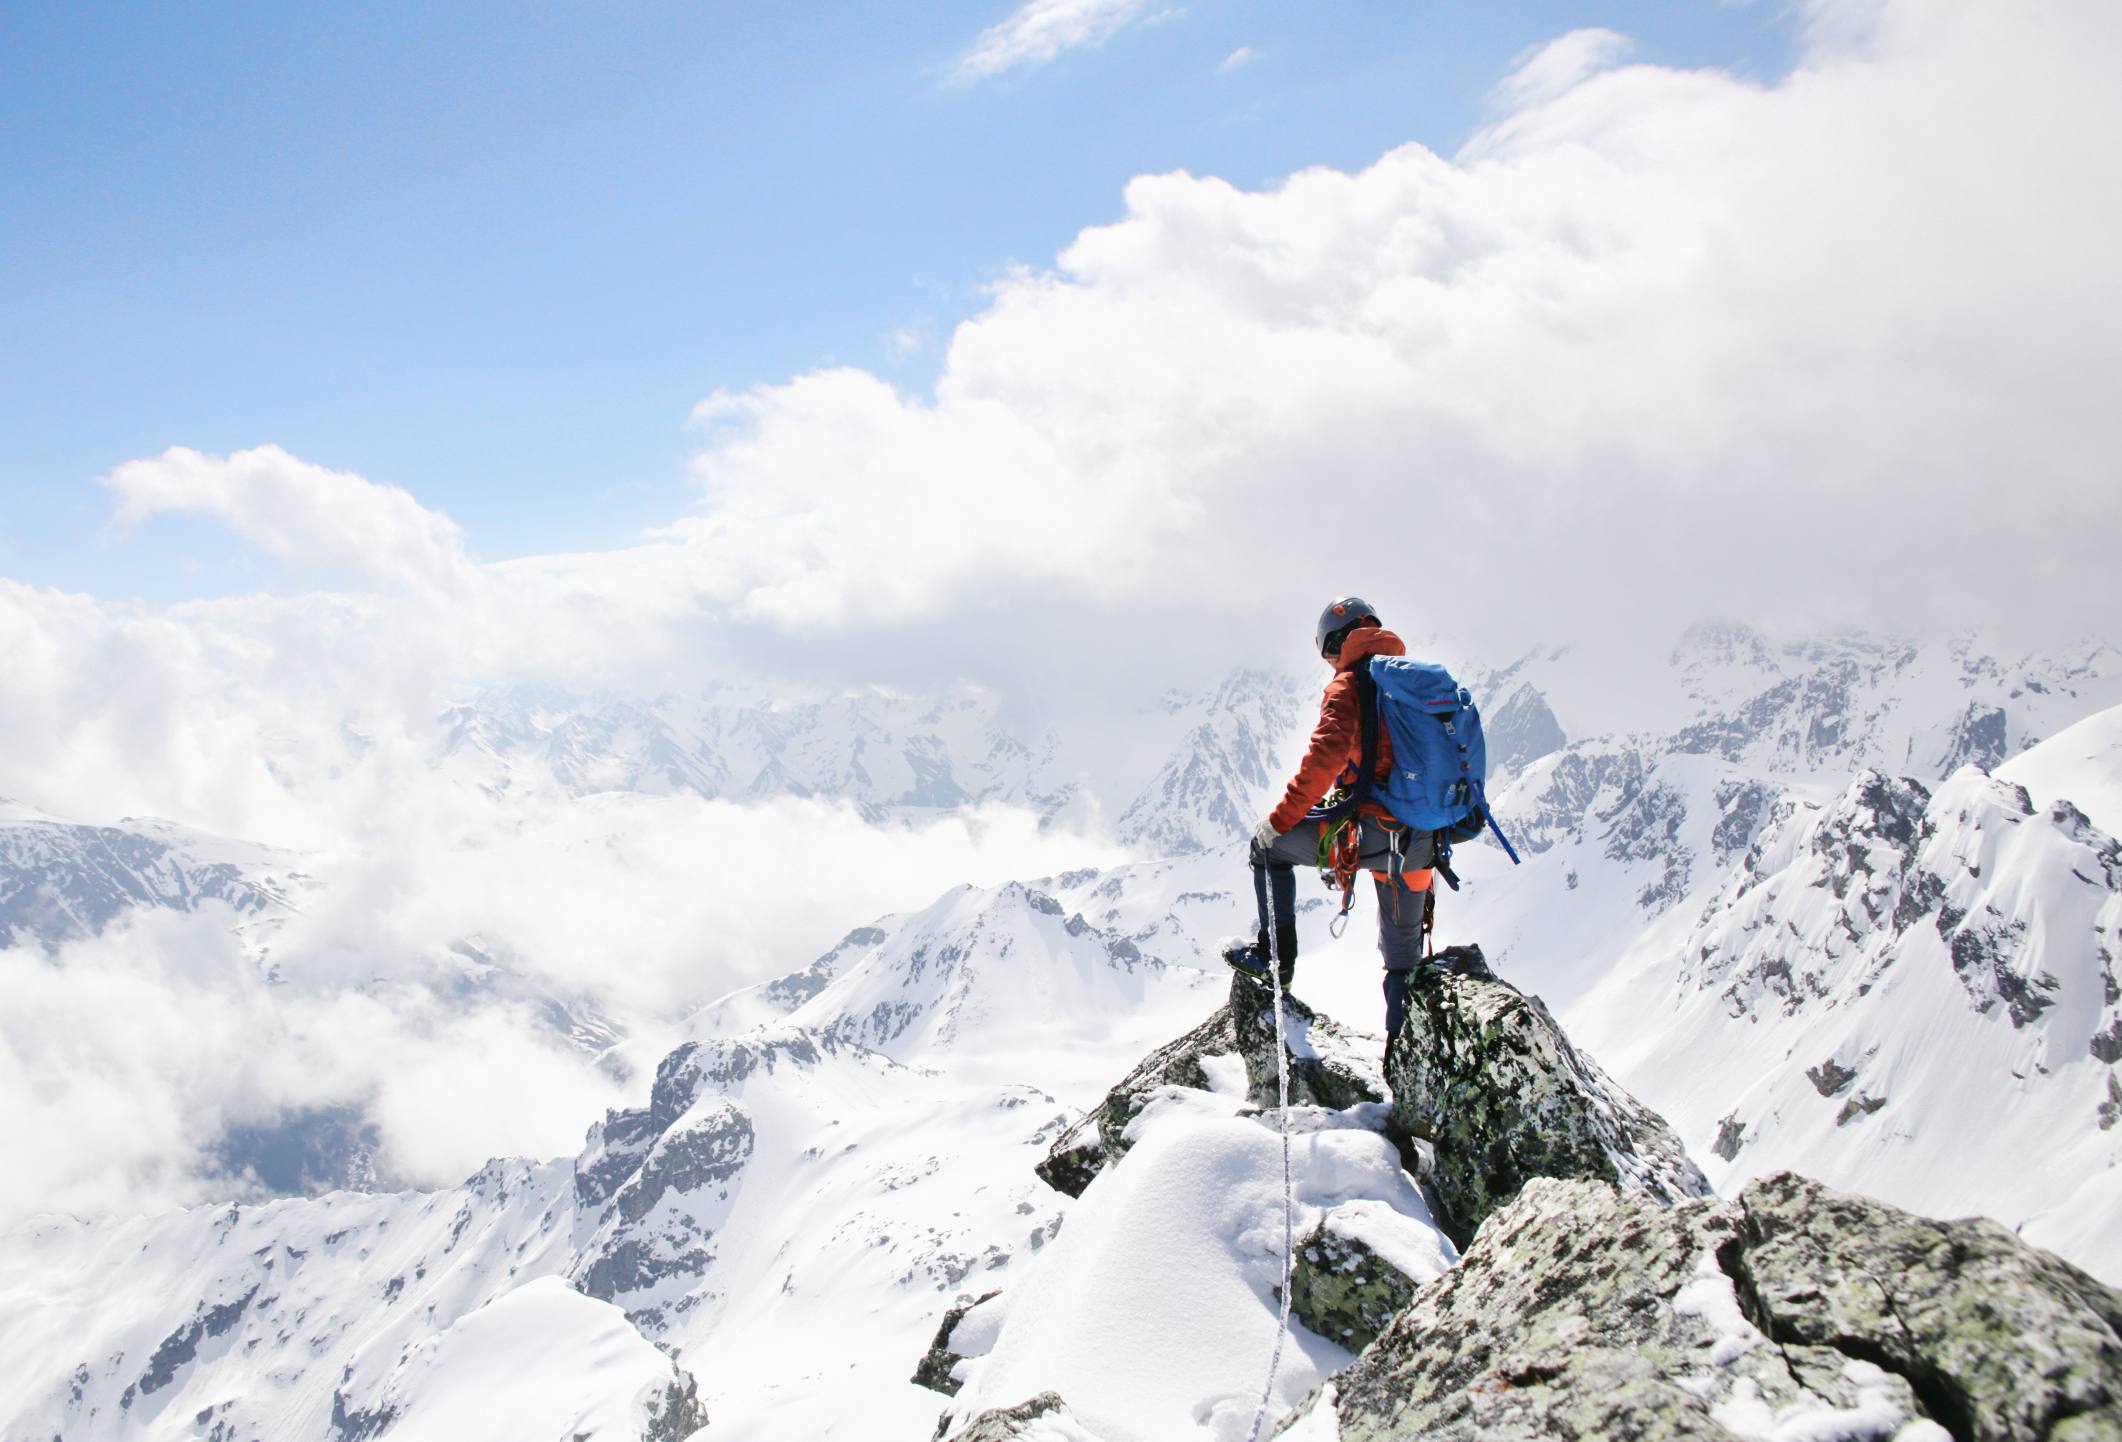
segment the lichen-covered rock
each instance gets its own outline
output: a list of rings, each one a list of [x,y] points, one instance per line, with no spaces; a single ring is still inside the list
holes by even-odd
[[[1745,1424],[1753,1417],[1873,1423],[1806,1435],[1887,1436],[1920,1412],[1906,1383],[1874,1366],[1845,1367],[1849,1359],[1823,1348],[1793,1358],[1771,1346],[1745,1320],[1716,1255],[1740,1230],[1733,1208],[1709,1199],[1669,1208],[1601,1182],[1541,1178],[1529,1183],[1514,1202],[1493,1216],[1459,1267],[1429,1286],[1335,1382],[1332,1398],[1309,1398],[1284,1430],[1317,1405],[1334,1407],[1341,1442],[1420,1438],[1504,1442],[1514,1439],[1640,1437],[1728,1439],[1757,1430]]]
[[[1709,1194],[1708,1184],[1666,1122],[1616,1085],[1590,1058],[1575,1050],[1542,1002],[1489,975],[1481,968],[1424,968],[1412,976],[1406,993],[1407,1018],[1386,1051],[1385,1076],[1394,1097],[1393,1126],[1434,1147],[1433,1166],[1425,1177],[1442,1208],[1438,1220],[1457,1245],[1467,1247],[1484,1219],[1534,1177],[1599,1179],[1669,1202]]]
[[[1861,1356],[1908,1378],[1929,1414],[1966,1442],[2002,1442],[2002,1438],[2122,1438],[2122,1296],[2059,1258],[2023,1244],[2013,1233],[1987,1218],[1948,1222],[1924,1218],[1786,1172],[1747,1185],[1737,1202],[1744,1221],[1732,1266],[1748,1311],[1773,1340],[1787,1346],[1826,1346]]]
[[[1234,973],[1228,1003],[1190,1031],[1150,1053],[1103,1100],[1062,1135],[1035,1170],[1051,1187],[1077,1197],[1095,1176],[1129,1150],[1126,1129],[1158,1087],[1174,1085],[1216,1091],[1206,1066],[1215,1058],[1242,1059],[1249,1103],[1261,1107],[1275,1107],[1278,1097],[1271,989]],[[1284,1028],[1292,1104],[1340,1109],[1385,1099],[1384,1076],[1375,1059],[1379,1042],[1332,1021],[1293,996],[1284,995]]]
[[[2122,1438],[2122,1305],[2109,1289],[1988,1222],[1933,1222],[1784,1173],[1749,1186],[1737,1202],[1691,1199],[1670,1207],[1599,1181],[1536,1179],[1487,1221],[1459,1268],[1425,1287],[1358,1360],[1298,1408],[1280,1429],[1294,1436],[1338,1435],[1340,1442],[1501,1442],[1537,1438],[1895,1438],[1902,1442],[2070,1442]]]
[[[1354,1352],[1367,1347],[1411,1300],[1419,1284],[1382,1256],[1359,1235],[1334,1225],[1330,1215],[1297,1245],[1291,1273],[1291,1311],[1310,1330]]]
[[[951,1374],[957,1364],[965,1359],[964,1355],[952,1349],[952,1334],[968,1312],[1000,1295],[1000,1291],[991,1291],[974,1301],[951,1308],[946,1313],[927,1352],[922,1358],[910,1380],[914,1383],[948,1395],[956,1395],[963,1384]]]

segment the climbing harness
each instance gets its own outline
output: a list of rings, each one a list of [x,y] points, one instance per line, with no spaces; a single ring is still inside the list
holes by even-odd
[[[1284,1240],[1278,1328],[1270,1368],[1247,1442],[1258,1442],[1275,1383],[1288,1330],[1291,1307],[1294,1246],[1293,1190],[1288,1110],[1289,1090],[1282,987],[1277,942],[1277,922],[1271,884],[1267,890],[1269,974],[1273,992],[1278,1082],[1278,1129],[1281,1135]]]

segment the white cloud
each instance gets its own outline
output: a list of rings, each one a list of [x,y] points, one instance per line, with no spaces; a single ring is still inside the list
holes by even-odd
[[[1260,52],[1248,46],[1242,46],[1229,54],[1218,66],[1219,73],[1230,73],[1249,66],[1260,58]]]
[[[300,861],[324,885],[269,940],[273,981],[231,935],[234,912],[208,900],[194,914],[148,909],[49,958],[33,943],[0,952],[0,1146],[11,1162],[0,1178],[0,1228],[40,1210],[144,1211],[228,1196],[209,1150],[226,1122],[269,1127],[287,1112],[340,1104],[378,1123],[386,1170],[416,1185],[452,1185],[493,1155],[566,1156],[605,1106],[640,1103],[682,1014],[726,990],[806,965],[856,925],[926,905],[948,887],[1113,863],[1119,851],[1000,807],[902,832],[866,824],[853,807],[784,797],[759,805],[625,794],[536,808],[400,780],[372,798],[363,843]],[[531,999],[469,988],[454,943],[464,939],[547,993],[587,1004],[629,1029],[633,1076],[622,1084],[558,1038]]]
[[[470,566],[448,522],[396,491],[264,450],[218,461],[179,451],[115,474],[128,517],[179,504],[216,513],[290,562],[393,579],[397,595],[243,598],[143,616],[18,590],[0,637],[23,682],[0,695],[13,752],[0,784],[75,811],[129,808],[127,787],[223,830],[296,825],[273,774],[324,764],[325,738],[293,757],[246,736],[305,737],[309,709],[373,718],[427,706],[450,675],[676,689],[732,672],[791,684],[994,685],[1025,704],[1098,716],[1243,661],[1296,660],[1319,598],[1349,588],[1373,595],[1404,626],[1500,651],[1570,631],[1667,637],[1695,616],[1926,630],[2000,624],[2051,637],[2099,627],[2122,601],[2122,580],[2102,549],[2122,521],[2114,392],[2122,303],[2104,243],[2122,211],[2122,162],[2102,139],[2122,116],[2107,64],[2122,51],[2111,6],[1865,4],[1815,7],[1816,48],[1783,85],[1638,65],[1580,78],[1612,42],[1579,33],[1526,64],[1562,75],[1447,158],[1407,145],[1358,174],[1312,169],[1260,194],[1183,173],[1136,179],[1123,221],[1084,232],[1053,269],[1006,276],[985,313],[955,330],[932,401],[846,367],[702,403],[701,509],[629,550]]]
[[[1523,54],[1499,87],[1499,97],[1508,107],[1516,109],[1549,101],[1573,88],[1598,71],[1619,63],[1634,49],[1632,40],[1605,28],[1582,28],[1568,33]]]
[[[967,84],[1017,67],[1044,65],[1065,51],[1099,43],[1141,17],[1143,0],[1028,0],[1007,19],[981,33],[958,61],[951,74],[954,80]]]
[[[277,446],[268,445],[222,457],[174,446],[158,457],[121,464],[103,483],[121,497],[118,520],[131,525],[163,511],[186,511],[212,516],[290,567],[316,574],[373,581],[459,599],[476,586],[476,571],[464,555],[462,530],[444,514],[423,508],[404,490],[298,460]]]

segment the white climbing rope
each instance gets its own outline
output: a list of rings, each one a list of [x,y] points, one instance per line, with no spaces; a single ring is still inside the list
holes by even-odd
[[[1274,905],[1272,873],[1264,874],[1268,924],[1268,951],[1270,982],[1273,990],[1279,1099],[1278,1126],[1281,1136],[1284,1237],[1278,1328],[1269,1371],[1247,1442],[1257,1442],[1270,1404],[1288,1330],[1292,1298],[1293,1250],[1293,1192],[1288,1108],[1289,1092],[1282,986],[1279,977],[1278,928]]]

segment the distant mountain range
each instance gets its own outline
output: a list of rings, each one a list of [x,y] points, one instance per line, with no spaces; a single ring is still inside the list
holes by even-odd
[[[1072,1204],[1034,1179],[1030,1164],[1145,1049],[1195,1024],[1220,992],[1217,939],[1250,923],[1241,837],[1279,789],[1312,717],[1312,682],[1243,673],[1147,712],[1135,778],[1085,780],[1062,737],[1011,738],[993,701],[856,698],[805,706],[496,692],[459,707],[437,773],[501,806],[607,791],[842,798],[882,821],[1001,801],[1060,818],[1108,793],[1134,798],[1108,812],[1146,858],[1130,865],[949,892],[923,911],[861,925],[820,959],[698,1008],[642,1107],[607,1113],[573,1163],[497,1162],[452,1192],[330,1195],[388,1185],[360,1098],[225,1132],[216,1154],[229,1177],[294,1200],[141,1219],[37,1220],[0,1245],[0,1275],[46,1300],[2,1309],[6,1435],[124,1438],[194,1419],[199,1436],[386,1437],[476,1375],[482,1348],[539,1339],[605,1357],[618,1435],[683,1435],[701,1405],[730,1436],[822,1435],[852,1415],[895,1435],[927,1426],[903,1380],[939,1310],[1004,1285],[1065,1223]],[[1546,1000],[1613,1077],[1666,1117],[1721,1191],[1786,1165],[1924,1213],[1986,1213],[2109,1278],[2122,1280],[2122,850],[2122,657],[2098,642],[2005,665],[1975,648],[1842,637],[1785,644],[1725,627],[1692,633],[1644,698],[1658,728],[1569,736],[1590,661],[1545,650],[1505,668],[1463,668],[1488,712],[1498,813],[1526,864],[1483,841],[1460,849],[1464,891],[1440,896],[1440,941],[1481,941],[1498,973]],[[53,955],[148,908],[218,919],[268,980],[280,926],[332,885],[300,856],[147,821],[84,827],[16,806],[0,817],[0,918],[9,944]],[[506,966],[507,938],[464,938],[423,984],[475,1006],[503,993],[590,1055],[618,1040],[591,998],[554,993]],[[1334,940],[1323,894],[1303,899],[1298,992],[1377,1024],[1369,922]]]

